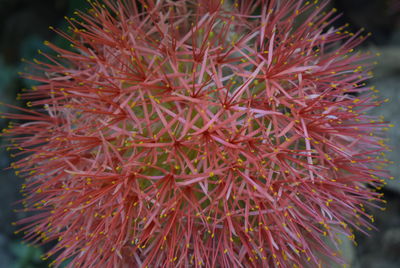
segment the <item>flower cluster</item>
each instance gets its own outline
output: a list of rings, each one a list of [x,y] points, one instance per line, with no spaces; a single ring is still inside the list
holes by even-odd
[[[19,160],[12,165],[27,182],[23,185],[25,210],[37,212],[32,216],[20,221],[26,240],[39,244],[58,239],[57,244],[44,256],[53,258],[56,266],[70,258],[72,267],[285,267],[322,266],[329,260],[344,263],[338,252],[338,234],[354,239],[353,230],[371,229],[373,218],[363,207],[367,205],[379,206],[381,195],[373,189],[379,188],[386,177],[384,151],[388,149],[381,134],[390,126],[381,119],[370,116],[365,112],[381,103],[374,94],[375,89],[364,82],[372,76],[370,56],[353,50],[365,39],[361,32],[351,33],[344,27],[334,28],[331,23],[337,18],[336,11],[327,9],[329,1],[275,0],[243,0],[230,3],[219,0],[192,1],[188,0],[104,0],[91,2],[88,12],[76,12],[76,18],[67,18],[71,30],[66,33],[53,29],[71,42],[71,49],[60,48],[49,42],[44,42],[55,53],[42,53],[42,59],[33,61],[34,70],[23,76],[41,83],[21,95],[27,102],[28,109],[22,108],[23,114],[2,114],[7,118],[19,120],[3,133],[11,138],[10,150],[18,149]]]

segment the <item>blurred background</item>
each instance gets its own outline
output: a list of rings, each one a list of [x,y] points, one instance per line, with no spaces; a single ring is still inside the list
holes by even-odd
[[[334,0],[332,4],[343,16],[335,23],[339,26],[349,22],[354,31],[363,27],[373,34],[369,39],[360,49],[382,54],[377,60],[379,64],[375,68],[375,78],[369,83],[376,86],[382,98],[389,98],[389,102],[370,113],[384,116],[396,126],[389,131],[390,144],[394,151],[389,154],[389,159],[394,162],[390,167],[394,180],[388,181],[387,185],[382,189],[388,203],[386,211],[377,210],[372,212],[375,217],[375,224],[380,231],[371,231],[369,237],[361,234],[356,236],[357,246],[343,238],[343,253],[353,268],[400,268],[400,171],[399,167],[400,159],[400,0]],[[33,59],[37,54],[37,49],[47,50],[42,41],[47,40],[62,46],[64,41],[47,28],[51,26],[63,29],[67,28],[63,16],[71,16],[76,9],[84,10],[88,7],[85,0],[0,0],[0,101],[16,105],[24,105],[15,98],[22,89],[32,86],[29,81],[20,79],[17,73],[25,68],[20,58]],[[12,211],[16,208],[15,204],[21,197],[19,190],[23,180],[19,178],[10,170],[2,170],[11,164],[12,160],[4,148],[5,142],[0,138],[0,184],[0,268],[32,268],[47,267],[49,263],[41,259],[42,254],[47,248],[32,247],[22,243],[21,234],[14,234],[15,227],[10,224],[25,216]],[[8,121],[0,118],[0,129],[6,128]],[[2,106],[0,111],[5,112],[8,108]]]

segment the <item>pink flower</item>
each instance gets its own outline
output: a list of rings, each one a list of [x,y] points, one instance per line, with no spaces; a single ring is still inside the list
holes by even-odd
[[[55,265],[72,258],[71,267],[279,267],[325,266],[327,258],[344,264],[338,250],[337,234],[344,234],[354,239],[352,231],[372,228],[373,217],[364,210],[365,205],[379,206],[381,194],[371,188],[380,187],[386,177],[384,151],[388,149],[380,135],[389,126],[383,120],[366,114],[369,109],[382,103],[373,94],[376,90],[364,82],[371,77],[370,55],[355,52],[354,48],[364,40],[361,32],[349,33],[344,26],[336,30],[331,23],[337,17],[334,10],[327,10],[328,1],[279,0],[237,1],[233,4],[219,0],[197,1],[142,0],[139,7],[135,1],[104,0],[104,5],[94,1],[87,13],[76,12],[76,18],[68,19],[71,32],[60,34],[72,43],[70,51],[45,42],[56,54],[42,54],[44,60],[33,63],[35,70],[24,76],[41,83],[22,95],[30,108],[23,114],[4,114],[7,118],[24,120],[4,132],[12,138],[10,149],[18,149],[22,159],[12,165],[27,181],[24,186],[26,210],[37,213],[21,221],[26,240],[39,244],[58,239],[58,243],[45,257],[53,256]]]

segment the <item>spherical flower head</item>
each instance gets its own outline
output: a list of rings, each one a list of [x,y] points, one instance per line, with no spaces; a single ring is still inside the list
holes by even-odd
[[[55,30],[71,42],[71,49],[67,50],[45,41],[54,52],[45,54],[33,63],[34,70],[24,76],[40,83],[20,96],[28,100],[24,115],[4,114],[7,118],[27,120],[17,122],[4,134],[12,136],[11,149],[19,149],[20,159],[12,165],[27,181],[24,187],[26,210],[37,213],[21,221],[26,240],[38,243],[59,240],[45,256],[53,258],[56,267],[69,258],[71,267],[319,267],[332,261],[344,263],[338,251],[338,234],[354,239],[353,230],[371,229],[373,218],[363,207],[367,205],[380,206],[380,194],[375,191],[386,177],[384,152],[387,148],[380,134],[389,126],[382,119],[367,115],[367,111],[381,103],[374,94],[375,89],[364,82],[371,77],[370,55],[353,51],[364,39],[361,32],[351,33],[345,27],[332,27],[336,11],[327,9],[328,1],[278,0],[238,1],[140,0],[104,0],[101,4],[94,0],[87,12],[77,12],[75,18],[67,18],[71,29],[66,33]]]

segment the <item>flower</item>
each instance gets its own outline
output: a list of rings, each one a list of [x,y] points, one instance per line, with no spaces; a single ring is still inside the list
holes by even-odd
[[[365,114],[369,109],[382,103],[373,94],[376,89],[365,84],[371,75],[370,55],[353,51],[364,39],[361,32],[349,33],[345,26],[335,29],[332,24],[336,17],[335,10],[327,10],[328,1],[312,2],[299,0],[237,1],[232,4],[214,0],[200,1],[178,0],[140,1],[104,0],[103,4],[93,0],[87,13],[77,12],[75,18],[67,18],[71,30],[66,33],[56,31],[71,43],[71,49],[67,50],[45,41],[55,53],[42,53],[42,61],[34,60],[34,71],[24,76],[41,83],[21,96],[27,100],[28,109],[20,108],[25,114],[2,114],[7,118],[25,120],[16,123],[3,134],[11,136],[10,149],[20,149],[21,159],[12,164],[27,181],[24,187],[26,210],[37,212],[32,216],[20,221],[26,240],[38,243],[59,240],[44,258],[53,256],[55,266],[70,258],[72,267],[295,267],[324,265],[328,259],[344,264],[338,252],[337,234],[344,234],[354,240],[353,230],[371,229],[373,218],[363,207],[369,205],[379,206],[381,194],[371,188],[379,188],[386,177],[384,151],[388,149],[381,134],[389,125],[381,119]]]

